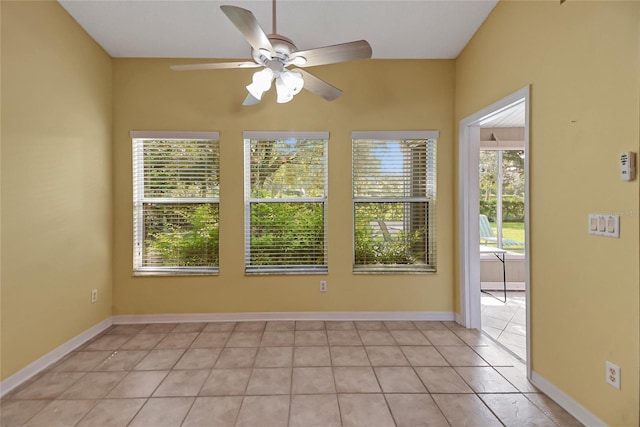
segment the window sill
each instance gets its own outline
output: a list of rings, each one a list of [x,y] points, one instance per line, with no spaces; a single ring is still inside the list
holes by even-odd
[[[433,274],[437,273],[436,268],[430,267],[411,268],[394,266],[353,266],[353,274],[394,274],[398,275],[417,274]]]
[[[179,269],[164,269],[160,270],[156,269],[142,270],[134,270],[132,274],[134,278],[135,277],[155,277],[178,276],[219,276],[219,269]]]

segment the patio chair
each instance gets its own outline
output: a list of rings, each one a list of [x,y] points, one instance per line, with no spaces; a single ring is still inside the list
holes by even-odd
[[[481,214],[479,217],[480,243],[483,244],[497,244],[497,238],[494,234],[487,216]],[[511,239],[503,238],[502,240],[503,246],[512,246],[523,247],[525,243]]]

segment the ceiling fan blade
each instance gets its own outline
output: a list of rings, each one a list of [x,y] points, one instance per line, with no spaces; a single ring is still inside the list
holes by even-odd
[[[274,49],[266,35],[262,29],[251,11],[239,7],[228,5],[223,5],[219,7],[244,36],[253,49],[258,53],[261,49],[265,49],[275,55]]]
[[[198,64],[176,65],[170,66],[170,69],[177,71],[206,70],[215,69],[223,69],[246,68],[256,68],[262,66],[254,62],[225,62],[223,63],[206,63]]]
[[[243,102],[243,104],[241,105],[248,106],[255,105],[259,103],[261,101],[249,93]]]
[[[363,40],[301,51],[293,53],[289,61],[300,67],[309,67],[343,62],[362,59],[369,59],[372,55],[372,49],[368,42]],[[306,59],[305,64],[300,61],[296,61],[297,57],[302,57]]]
[[[342,91],[329,84],[309,73],[301,69],[294,69],[302,74],[304,80],[304,84],[303,88],[317,95],[322,97],[328,101],[332,101],[338,98],[342,95]]]

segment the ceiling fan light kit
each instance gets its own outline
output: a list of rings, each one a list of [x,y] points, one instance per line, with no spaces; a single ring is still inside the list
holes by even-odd
[[[364,40],[300,51],[291,40],[276,33],[275,0],[273,0],[273,34],[266,35],[258,23],[253,13],[248,10],[234,6],[222,5],[221,9],[243,35],[252,48],[252,57],[255,62],[238,62],[180,65],[170,67],[176,71],[263,67],[263,69],[253,74],[252,81],[246,88],[249,93],[242,105],[256,105],[261,99],[263,94],[271,88],[272,81],[275,80],[278,104],[291,101],[303,88],[330,101],[337,99],[343,92],[302,69],[288,70],[288,66],[308,67],[332,64],[361,59],[369,59],[372,55],[371,45]]]

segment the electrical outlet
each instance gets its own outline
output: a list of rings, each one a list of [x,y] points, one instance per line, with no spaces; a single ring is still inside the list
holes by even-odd
[[[606,361],[606,382],[612,386],[620,390],[620,367],[612,363],[613,362]]]
[[[97,289],[93,289],[92,291],[91,289],[91,303],[96,303],[98,299],[98,294]]]
[[[320,281],[320,292],[326,292],[327,290],[327,282],[325,281]]]

